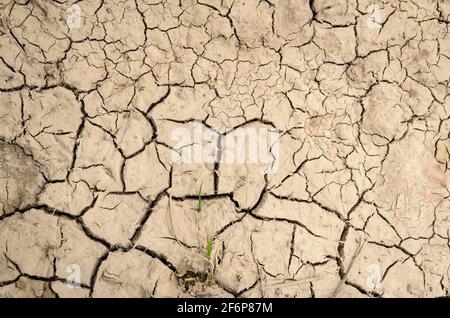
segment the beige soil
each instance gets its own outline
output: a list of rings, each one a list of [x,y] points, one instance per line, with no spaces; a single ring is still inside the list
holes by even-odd
[[[450,11],[449,0],[404,1],[337,0],[81,0],[0,0],[0,297],[433,297],[450,295]],[[269,172],[252,163],[223,163],[226,150],[220,142],[228,135],[250,128],[279,131],[278,169]],[[218,162],[188,163],[172,159],[180,149],[170,135],[179,128],[194,134],[196,124],[211,132],[205,143],[218,153]],[[68,9],[76,2],[81,10],[80,27],[67,27]],[[379,5],[380,27],[371,27],[369,4]],[[190,142],[181,147],[194,151],[203,145]]]

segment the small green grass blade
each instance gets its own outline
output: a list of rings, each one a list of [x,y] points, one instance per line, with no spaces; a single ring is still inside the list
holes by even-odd
[[[209,237],[207,239],[207,244],[205,253],[205,257],[209,260],[210,260],[212,252],[213,246],[213,238]]]

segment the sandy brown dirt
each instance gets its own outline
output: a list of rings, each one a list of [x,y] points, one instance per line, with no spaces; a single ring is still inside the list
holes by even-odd
[[[353,0],[69,0],[0,0],[0,297],[431,297],[450,296],[450,2],[446,0],[403,1]],[[277,132],[277,137],[267,150],[265,162],[226,161],[233,148],[223,141],[249,131]],[[199,127],[209,133],[201,142],[188,138],[181,144],[171,137],[194,137]],[[73,4],[79,11],[79,26],[67,20]],[[205,148],[212,160],[200,160],[187,154],[197,153]]]

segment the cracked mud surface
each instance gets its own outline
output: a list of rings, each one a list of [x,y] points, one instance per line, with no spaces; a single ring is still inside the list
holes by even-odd
[[[277,0],[99,0],[85,1],[1,0],[0,41],[0,297],[425,297],[450,296],[450,1],[443,0],[405,1],[373,1],[380,7],[380,28],[368,28],[370,0]],[[225,152],[220,142],[227,134],[252,127],[279,131],[279,168],[266,174],[255,164],[224,164],[220,158]],[[211,144],[220,159],[212,163],[174,163],[171,155],[179,150],[170,133],[182,127],[192,132],[197,124],[211,132]],[[66,23],[67,9],[76,2],[81,9],[81,27],[70,29]],[[79,273],[76,287],[71,282],[75,270]],[[183,147],[195,150],[196,143],[187,143]]]

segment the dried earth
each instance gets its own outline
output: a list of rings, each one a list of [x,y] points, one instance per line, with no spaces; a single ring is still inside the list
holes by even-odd
[[[450,2],[445,0],[399,1],[337,0],[84,0],[80,1],[0,0],[0,297],[433,297],[450,295]],[[224,136],[251,128],[278,131],[279,153],[274,171],[268,171],[253,163],[224,163]],[[172,137],[173,131],[194,131],[197,124],[210,132],[211,140],[204,141],[218,159],[212,162],[173,161],[173,155],[185,148],[193,151],[203,145],[190,141],[180,147]],[[81,26],[68,28],[68,10],[75,2],[81,10]],[[379,6],[379,24],[369,24],[371,3]]]

